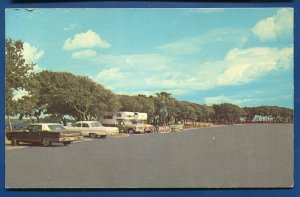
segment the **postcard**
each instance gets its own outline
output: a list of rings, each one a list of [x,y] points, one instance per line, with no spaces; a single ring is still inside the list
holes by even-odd
[[[139,8],[49,9],[7,9],[5,13],[6,98],[5,103],[6,128],[5,157],[5,176],[6,188],[186,188],[291,188],[294,183],[294,78],[294,25],[293,8],[176,8],[153,9]]]

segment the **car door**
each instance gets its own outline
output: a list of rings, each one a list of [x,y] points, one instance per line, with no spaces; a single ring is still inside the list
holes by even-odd
[[[35,125],[31,125],[27,126],[25,129],[24,127],[22,134],[21,132],[18,140],[17,138],[17,140],[25,142],[30,142],[32,138],[32,133],[35,127]]]
[[[89,124],[85,123],[82,123],[82,130],[89,130]]]
[[[30,135],[30,137],[29,141],[32,142],[40,142],[43,137],[42,126],[43,125],[32,125],[32,129],[29,131]]]

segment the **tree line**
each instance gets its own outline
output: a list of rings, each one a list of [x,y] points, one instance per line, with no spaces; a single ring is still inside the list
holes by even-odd
[[[216,104],[212,106],[203,105],[185,101],[178,101],[169,92],[160,92],[150,96],[142,95],[128,96],[130,95],[118,95],[87,77],[75,75],[67,72],[57,72],[46,70],[39,72],[32,71],[36,63],[26,63],[23,54],[23,41],[14,41],[8,38],[6,41],[6,70],[5,113],[8,120],[12,117],[16,116],[20,119],[27,118],[31,118],[39,121],[42,114],[59,118],[62,122],[66,122],[66,118],[71,117],[76,120],[99,120],[102,115],[119,111],[125,111],[144,112],[148,114],[149,122],[156,124],[166,124],[181,121],[185,123],[189,121],[208,122],[212,122],[220,124],[231,124],[243,122],[252,122],[256,121],[273,122],[293,122],[293,110],[288,108],[272,106],[246,107],[242,108],[237,105],[229,103]],[[14,95],[16,91],[27,91],[27,95],[15,100]]]

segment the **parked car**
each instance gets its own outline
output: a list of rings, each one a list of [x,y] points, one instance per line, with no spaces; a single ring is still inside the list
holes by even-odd
[[[75,127],[65,127],[70,131],[80,131],[82,136],[97,137],[105,137],[109,135],[115,135],[119,134],[119,129],[116,127],[104,127],[100,122],[96,121],[78,121],[77,123],[76,121]]]
[[[118,120],[118,125],[117,125],[119,129],[120,132],[125,132],[129,134],[138,133],[145,133],[144,125],[142,124],[134,124],[132,121],[128,120]]]
[[[176,124],[173,124],[169,125],[169,126],[172,132],[173,131],[178,131],[182,132],[183,130],[183,128],[184,124],[180,123]]]
[[[154,128],[153,125],[149,124],[146,124],[144,121],[140,120],[133,120],[132,123],[135,124],[139,124],[144,126],[144,131],[148,133],[153,132],[154,132]]]
[[[7,132],[6,135],[7,139],[10,140],[12,145],[18,145],[20,141],[21,142],[36,143],[41,144],[46,147],[51,145],[53,143],[62,143],[66,146],[70,144],[73,141],[77,141],[81,139],[80,133],[76,132],[68,132],[61,124],[53,123],[34,123],[36,124],[31,124],[23,129],[23,131],[13,132]]]

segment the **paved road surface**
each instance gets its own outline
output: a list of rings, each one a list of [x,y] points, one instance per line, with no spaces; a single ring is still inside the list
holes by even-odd
[[[132,135],[128,137],[109,137],[105,139],[96,139],[72,144],[68,147],[57,145],[50,147],[31,146],[18,149],[6,150],[6,186],[11,188],[129,188],[139,187],[146,188],[174,188],[237,187],[288,187],[293,185],[293,125],[270,124],[257,125],[239,125],[210,128],[196,129],[179,133]]]

